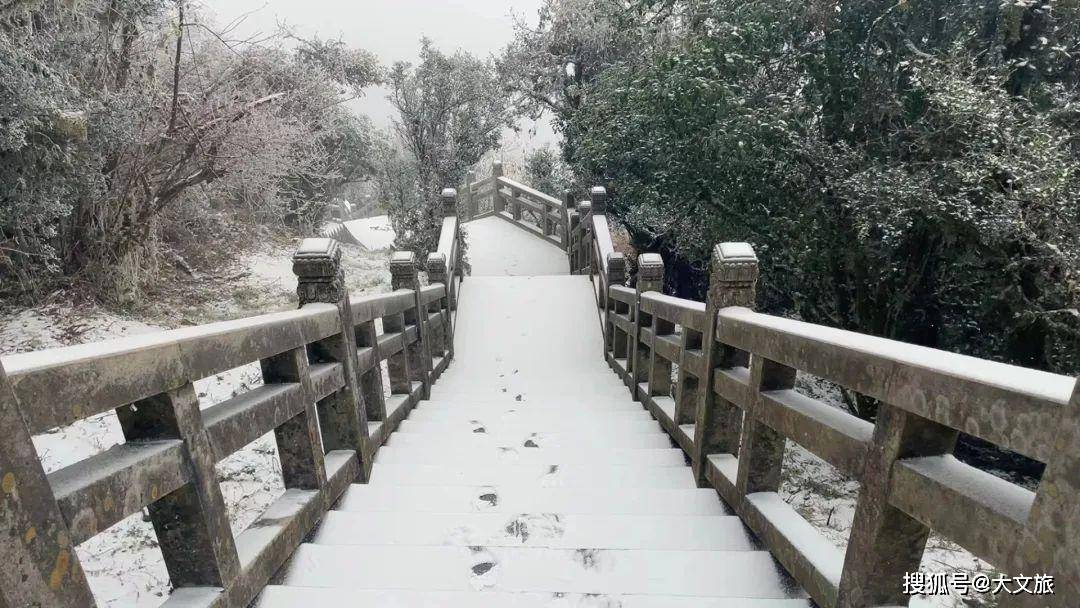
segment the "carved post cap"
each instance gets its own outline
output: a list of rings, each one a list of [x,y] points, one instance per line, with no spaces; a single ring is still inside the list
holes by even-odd
[[[328,238],[307,238],[302,241],[293,257],[293,271],[298,279],[297,292],[301,306],[311,302],[336,303],[344,299],[345,295],[343,272],[341,268],[342,251],[338,241]]]
[[[590,191],[590,199],[593,212],[597,214],[606,214],[606,207],[608,196],[608,194],[605,188],[601,186],[593,186]]]
[[[444,217],[452,217],[457,215],[457,201],[458,193],[456,189],[452,188],[444,188],[441,193],[440,196],[442,207]]]
[[[429,283],[441,282],[446,284],[447,280],[447,259],[445,254],[436,252],[428,254],[426,262],[426,267],[428,274]]]
[[[711,264],[710,282],[707,300],[707,306],[713,311],[730,306],[754,307],[756,302],[756,285],[759,273],[758,259],[750,244],[739,242],[720,243],[714,247]]]
[[[592,212],[592,202],[587,200],[579,202],[577,207],[579,215],[583,218],[588,215]]]
[[[417,279],[416,256],[414,252],[410,251],[398,251],[393,253],[390,261],[391,281],[392,289],[411,289],[415,288]]]
[[[758,260],[752,247],[749,243],[741,242],[728,242],[719,244],[714,247],[712,262],[712,280],[733,283],[740,283],[755,282],[758,277]]]
[[[638,261],[639,268],[638,273],[638,281],[660,282],[664,280],[664,263],[662,257],[657,253],[644,253],[639,256]]]
[[[620,252],[613,252],[608,254],[607,258],[608,272],[608,285],[621,285],[625,282],[626,276],[626,259],[624,254]]]

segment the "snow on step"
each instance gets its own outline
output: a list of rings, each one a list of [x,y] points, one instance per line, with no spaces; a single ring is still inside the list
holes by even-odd
[[[430,411],[450,410],[464,412],[476,412],[499,413],[518,411],[533,411],[537,412],[550,411],[556,414],[566,411],[606,413],[635,411],[636,412],[645,411],[642,404],[625,399],[608,399],[596,400],[576,398],[565,398],[558,400],[534,400],[518,402],[512,399],[440,399],[420,402],[419,409]]]
[[[519,484],[496,486],[378,486],[356,483],[349,487],[338,506],[337,510],[369,513],[390,511],[434,513],[467,512],[588,514],[605,515],[663,515],[671,518],[682,515],[729,515],[712,489],[669,489],[617,487],[603,488],[532,487]],[[376,465],[376,472],[385,465]]]
[[[657,488],[691,488],[696,487],[689,467],[648,467],[607,464],[543,465],[513,465],[493,464],[465,468],[446,465],[392,464],[387,463],[374,468],[369,485],[494,485],[507,484],[534,485],[540,487],[576,487],[597,488],[620,487]]]
[[[425,591],[395,591],[269,586],[264,591],[255,605],[256,608],[293,608],[297,606],[318,606],[322,608],[355,608],[360,605],[380,608],[811,608],[811,601],[803,599],[768,599],[625,595],[619,594],[579,594]]]
[[[531,419],[502,421],[498,420],[481,421],[476,419],[450,420],[437,420],[411,417],[400,424],[398,430],[403,433],[418,432],[463,433],[487,433],[500,434],[524,432],[557,432],[595,430],[615,434],[646,434],[662,432],[661,428],[657,422],[649,418],[628,419],[600,421],[593,419],[590,424],[583,421],[549,415]]]
[[[295,586],[442,591],[477,591],[599,593],[755,598],[788,598],[796,595],[770,555],[763,551],[682,551],[441,547],[343,546],[304,544],[296,552],[282,584]]]
[[[401,447],[397,445],[386,445],[378,451],[374,464],[424,464],[437,463],[460,467],[469,467],[487,464],[522,464],[561,465],[599,463],[614,463],[631,466],[687,466],[683,451],[674,448],[659,449],[592,448],[585,446],[567,447],[555,449],[499,446],[468,446],[454,450],[440,449],[424,445]]]
[[[443,408],[427,407],[427,403],[423,404],[411,413],[408,419],[413,422],[466,423],[475,424],[512,422],[517,423],[531,423],[557,421],[565,421],[576,424],[598,424],[605,425],[613,423],[636,422],[653,422],[650,413],[642,408],[635,409],[602,411],[575,409],[549,410],[532,409],[528,406],[492,408],[485,409]]]
[[[674,445],[664,432],[627,434],[610,434],[602,431],[594,432],[575,431],[557,432],[538,432],[527,425],[512,430],[502,429],[498,432],[460,432],[449,435],[432,429],[410,431],[400,430],[392,434],[387,445],[402,446],[431,445],[444,449],[461,449],[467,446],[558,448],[583,446],[613,448],[668,448]]]
[[[739,519],[733,516],[684,516],[675,518],[665,515],[568,515],[549,513],[520,514],[482,513],[361,513],[330,511],[312,541],[317,544],[340,545],[450,545],[457,546],[621,549],[750,551],[756,549]]]
[[[584,407],[607,407],[615,405],[636,404],[639,408],[642,404],[631,401],[628,391],[618,393],[584,396],[572,391],[558,391],[514,393],[493,391],[489,392],[479,392],[477,388],[448,391],[440,388],[438,381],[432,388],[432,400],[439,401],[461,402],[465,401],[507,403],[522,403],[526,404],[560,402],[564,403],[575,402]]]

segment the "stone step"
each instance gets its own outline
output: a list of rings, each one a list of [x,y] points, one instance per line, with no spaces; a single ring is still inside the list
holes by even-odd
[[[451,450],[424,445],[402,447],[396,444],[382,447],[377,453],[375,464],[431,464],[435,463],[463,467],[480,466],[486,464],[503,464],[562,465],[596,463],[608,463],[632,466],[687,466],[684,454],[680,449],[644,449],[596,448],[585,446],[554,448],[527,448],[519,445],[514,447],[502,446],[467,446],[461,449]]]
[[[440,387],[440,382],[432,386],[430,401],[464,402],[475,402],[508,404],[519,403],[575,403],[586,404],[591,407],[624,406],[630,404],[641,405],[632,400],[628,391],[606,395],[582,395],[566,391],[512,393],[508,392],[480,392],[474,389],[466,391],[447,391]]]
[[[442,388],[453,390],[474,389],[482,391],[508,389],[508,391],[533,391],[553,388],[550,378],[557,377],[560,388],[575,394],[595,392],[610,392],[621,391],[629,396],[629,389],[620,382],[617,376],[609,370],[600,375],[571,377],[559,376],[534,376],[526,371],[511,378],[488,378],[470,375],[456,376],[449,373],[443,375],[437,382]]]
[[[787,579],[778,569],[772,557],[765,551],[680,551],[440,547],[346,546],[307,544],[300,545],[282,582],[290,586],[439,591],[478,591],[660,595],[785,599],[802,593],[792,591]]]
[[[431,389],[431,399],[436,400],[467,400],[467,398],[484,398],[490,400],[531,401],[572,400],[602,403],[626,403],[634,400],[629,390],[614,388],[593,388],[578,389],[551,384],[527,389],[523,388],[507,389],[496,387],[489,388],[463,385],[459,387],[447,386],[441,382],[435,382]]]
[[[751,551],[757,548],[738,518],[733,516],[593,515],[542,513],[524,514],[484,513],[405,513],[399,512],[365,513],[332,511],[326,515],[311,543],[332,545],[431,545],[573,549],[579,548],[600,549],[702,550]]]
[[[274,585],[266,587],[256,603],[254,608],[294,608],[298,606],[315,606],[329,608],[355,608],[359,606],[370,606],[374,608],[810,608],[814,605],[807,599],[708,598],[704,597],[612,594],[580,594],[522,593],[479,591],[442,591],[370,590],[300,587]]]
[[[565,421],[581,424],[604,424],[628,422],[649,422],[653,420],[649,412],[642,408],[619,410],[594,410],[565,407],[539,409],[527,405],[517,406],[502,406],[483,408],[461,408],[430,406],[423,401],[409,416],[409,421],[451,423],[476,421],[481,424],[488,423],[517,423],[528,424],[540,422]]]
[[[448,450],[461,449],[467,446],[509,447],[517,446],[546,448],[561,447],[579,447],[584,446],[610,448],[665,448],[674,447],[669,437],[661,431],[620,435],[616,434],[576,431],[540,432],[529,426],[521,426],[513,429],[501,428],[496,433],[494,428],[489,432],[467,432],[450,435],[435,429],[400,430],[392,434],[388,440],[388,445],[401,446],[429,445]]]
[[[458,513],[480,512],[501,513],[546,513],[616,515],[662,515],[668,517],[684,515],[722,515],[729,514],[714,490],[701,488],[681,489],[634,488],[627,487],[593,488],[537,487],[511,483],[499,486],[462,486],[440,485],[416,486],[376,486],[365,484],[353,484],[347,489],[336,509],[343,511],[373,513],[377,512]]]
[[[695,484],[689,467],[647,467],[609,464],[531,465],[491,464],[466,468],[444,465],[392,464],[384,463],[373,469],[369,485],[377,486],[438,485],[463,485],[468,486],[513,484],[540,487],[600,488],[619,487],[642,488],[694,488]]]
[[[517,402],[512,398],[496,399],[435,399],[422,401],[417,408],[429,407],[435,410],[442,410],[504,412],[527,410],[540,411],[551,410],[556,413],[566,410],[596,412],[635,411],[645,411],[642,404],[628,399],[620,400],[605,399],[600,401],[581,399],[568,399],[544,401],[534,400]]]
[[[466,433],[480,434],[485,433],[499,434],[523,432],[527,433],[582,432],[600,432],[620,435],[639,434],[652,434],[663,431],[659,423],[649,417],[619,418],[594,417],[590,418],[563,418],[549,414],[545,416],[535,416],[504,420],[488,419],[481,421],[474,418],[452,419],[443,419],[427,417],[410,417],[401,423],[397,430],[403,433],[417,433],[430,432],[443,434]]]

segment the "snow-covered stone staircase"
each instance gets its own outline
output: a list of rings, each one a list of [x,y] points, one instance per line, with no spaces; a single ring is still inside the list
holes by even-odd
[[[456,334],[456,358],[425,401],[413,411],[378,453],[370,483],[352,486],[259,600],[257,606],[487,607],[704,608],[804,608],[811,604],[710,489],[698,489],[682,453],[606,366],[590,280],[582,276],[472,277],[462,285]]]

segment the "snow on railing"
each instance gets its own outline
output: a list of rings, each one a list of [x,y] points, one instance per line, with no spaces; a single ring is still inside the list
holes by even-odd
[[[692,461],[698,484],[714,488],[818,604],[826,608],[908,604],[902,585],[905,573],[917,572],[930,530],[942,534],[1007,573],[1055,575],[1059,598],[1080,595],[1080,409],[1080,386],[1077,379],[753,312],[759,264],[752,248],[746,243],[725,243],[715,247],[707,303],[662,296],[664,265],[658,254],[640,254],[636,289],[625,288],[625,267],[620,255],[612,251],[595,189],[592,201],[580,204],[570,217],[569,257],[572,271],[591,275],[599,290],[598,303],[605,330],[605,356],[610,365]],[[836,548],[778,495],[786,440],[795,442],[862,484],[846,552]],[[951,453],[960,431],[1048,464],[1035,493],[954,459]],[[873,424],[795,390],[796,372],[806,372],[881,402]]]
[[[391,259],[392,293],[351,299],[344,287],[340,245],[331,238],[305,239],[292,260],[298,278],[299,310],[78,346],[9,356],[0,361],[0,414],[5,432],[0,437],[0,520],[5,536],[0,543],[0,605],[82,607],[95,605],[73,547],[147,507],[175,591],[165,605],[235,607],[248,605],[350,483],[368,479],[375,452],[446,368],[452,355],[451,291],[443,280],[421,288],[414,254],[400,251]],[[275,433],[286,492],[234,540],[214,465],[271,430]],[[107,411],[116,411],[126,442],[46,475],[30,437]],[[201,410],[194,381],[254,361],[261,362],[263,385]],[[384,398],[382,361],[387,361],[391,396]],[[451,222],[454,233],[448,259],[456,260],[456,218]]]

